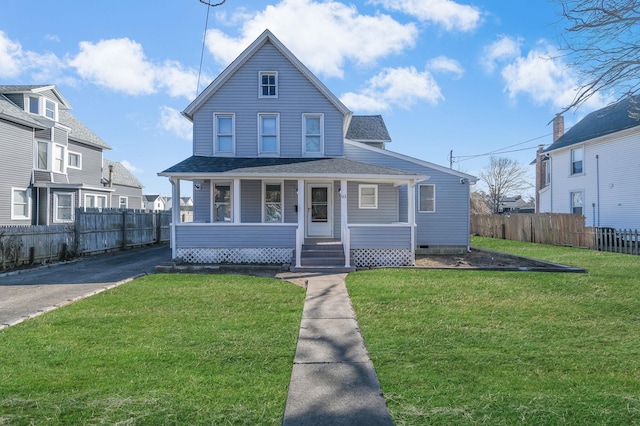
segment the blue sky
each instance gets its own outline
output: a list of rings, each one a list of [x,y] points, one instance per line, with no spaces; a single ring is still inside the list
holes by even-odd
[[[393,140],[388,149],[449,167],[449,153],[453,150],[453,168],[476,176],[488,163],[490,154],[512,158],[524,165],[534,159],[537,145],[552,143],[550,119],[570,102],[579,81],[558,50],[563,28],[557,2],[540,0],[534,2],[494,0],[360,0],[356,1],[320,0],[229,0],[220,7],[209,8],[198,0],[79,1],[75,0],[3,0],[0,18],[0,84],[55,84],[73,107],[72,113],[114,148],[104,157],[124,163],[145,185],[144,193],[171,194],[168,180],[155,174],[191,155],[191,124],[179,114],[196,96],[206,18],[209,14],[199,87],[200,91],[267,27],[356,114],[382,114]],[[564,115],[567,129],[588,112],[606,105],[604,99],[595,97],[577,111]]]

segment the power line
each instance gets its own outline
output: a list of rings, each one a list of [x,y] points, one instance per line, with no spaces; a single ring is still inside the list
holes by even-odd
[[[463,156],[456,156],[456,157],[458,163],[464,161],[479,157],[492,155],[522,151],[534,148],[537,146],[505,151],[510,148],[514,147],[535,141],[552,135],[552,133],[544,135],[521,142],[507,146],[506,147],[491,151],[486,153],[473,155]]]
[[[224,4],[227,0],[223,0],[220,2],[215,4],[202,0],[198,0],[203,4],[207,5],[206,19],[204,32],[203,37],[200,62],[197,81],[196,94],[197,97],[199,91],[200,85],[200,81],[202,69],[206,38],[206,34],[208,29],[209,13],[211,7],[215,7]]]

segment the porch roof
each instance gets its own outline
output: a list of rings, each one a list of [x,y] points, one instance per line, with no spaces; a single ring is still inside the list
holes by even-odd
[[[229,177],[261,177],[314,178],[323,177],[373,179],[398,180],[426,180],[430,177],[396,169],[349,160],[345,158],[288,158],[270,157],[252,158],[193,156],[157,174],[161,176],[192,177],[203,177],[215,175],[223,175]]]

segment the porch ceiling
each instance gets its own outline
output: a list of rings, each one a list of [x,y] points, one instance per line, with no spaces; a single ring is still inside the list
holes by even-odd
[[[297,178],[314,177],[380,179],[403,180],[425,180],[429,177],[400,170],[355,161],[342,158],[287,158],[271,157],[251,158],[192,156],[158,174],[160,176],[192,177],[218,175],[222,175],[230,177],[280,177]]]

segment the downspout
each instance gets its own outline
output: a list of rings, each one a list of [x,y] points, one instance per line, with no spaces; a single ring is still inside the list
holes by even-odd
[[[596,161],[596,183],[597,199],[596,204],[597,202],[597,226],[600,227],[600,185],[599,164],[599,155],[595,155]]]

